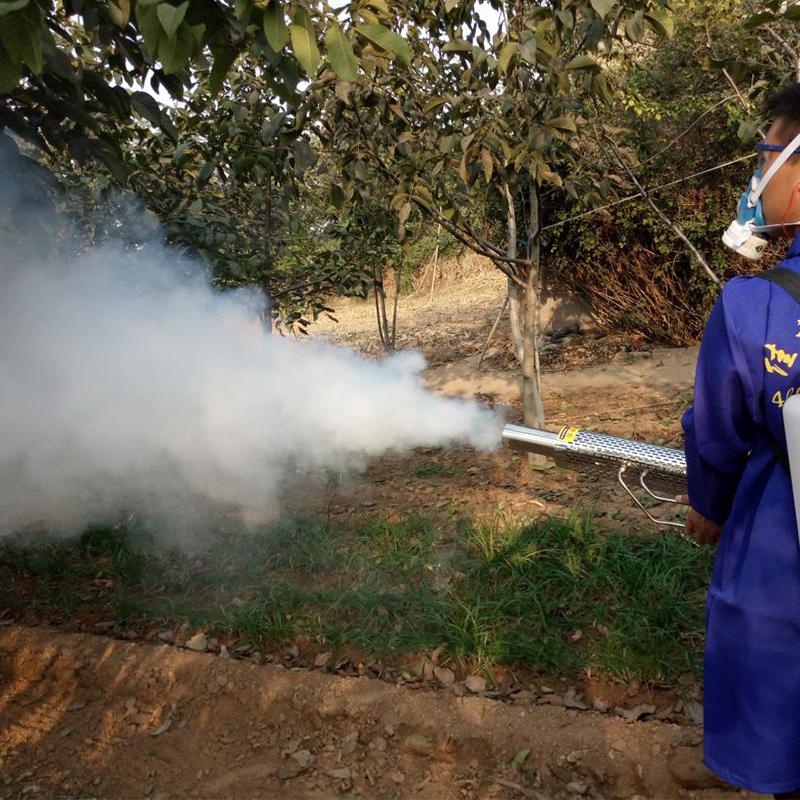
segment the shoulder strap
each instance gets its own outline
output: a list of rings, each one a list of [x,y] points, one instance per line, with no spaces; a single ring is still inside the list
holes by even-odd
[[[753,276],[769,281],[783,288],[800,305],[800,275],[792,270],[784,267],[777,267],[765,272]],[[770,433],[768,433],[769,441],[774,454],[779,462],[788,473],[789,471],[789,461],[787,453]]]
[[[777,267],[773,269],[753,276],[769,281],[779,286],[789,293],[798,304],[800,304],[800,275],[792,270],[784,267]]]

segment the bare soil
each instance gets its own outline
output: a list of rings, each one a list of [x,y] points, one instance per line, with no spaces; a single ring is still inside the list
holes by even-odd
[[[598,519],[622,520],[631,528],[652,536],[654,530],[612,479],[606,483],[556,469],[531,469],[527,459],[505,450],[483,455],[466,450],[419,451],[410,457],[389,457],[373,461],[363,481],[348,483],[322,500],[336,519],[358,512],[403,513],[413,510],[429,514],[450,509],[454,504],[472,516],[490,517],[500,512],[508,518],[545,514],[562,516],[577,507],[593,511]],[[682,446],[681,414],[690,405],[697,348],[668,349],[645,342],[641,336],[608,334],[602,332],[572,333],[546,344],[543,353],[543,390],[548,429],[558,430],[562,425],[578,425],[605,433],[677,447]],[[509,422],[521,422],[520,379],[513,357],[507,313],[498,326],[482,368],[478,369],[479,355],[505,298],[505,279],[480,270],[467,279],[441,283],[432,300],[427,290],[400,298],[397,349],[417,348],[431,365],[424,373],[429,388],[444,395],[478,399],[503,409]],[[372,300],[336,301],[338,324],[327,320],[316,325],[311,334],[358,349],[369,358],[382,355]],[[680,515],[680,509],[666,508],[661,516],[670,520]]]
[[[615,699],[597,676],[586,676],[584,687],[596,684],[591,697],[565,708],[565,687],[529,686],[501,698],[439,679],[395,685],[363,675],[350,677],[297,667],[293,660],[264,664],[193,652],[175,645],[120,641],[105,637],[0,622],[0,793],[6,797],[84,797],[331,798],[346,795],[381,798],[669,798],[673,797],[728,798],[748,795],[716,781],[700,764],[701,726],[659,719],[658,703],[614,714]],[[422,451],[409,456],[375,460],[361,478],[331,489],[318,499],[319,510],[341,519],[362,513],[446,515],[449,509],[477,516],[563,516],[578,507],[593,509],[599,523],[626,527],[657,536],[616,487],[555,469],[533,469],[526,459],[506,451],[481,455],[469,450]],[[575,423],[604,432],[676,446],[682,443],[679,418],[690,399],[695,351],[656,350],[639,337],[583,335],[572,332],[545,351],[544,394],[549,428]],[[432,366],[425,375],[432,390],[505,406],[509,421],[522,419],[506,322],[501,324],[482,371],[476,360],[503,301],[503,283],[488,275],[471,281],[442,286],[431,301],[427,291],[401,300],[398,346],[419,348]],[[377,356],[380,348],[371,304],[350,301],[337,304],[339,324],[323,323],[313,333]]]
[[[522,696],[511,704],[446,688],[437,691],[398,686],[367,678],[344,678],[311,671],[290,671],[279,665],[259,665],[144,643],[121,642],[88,635],[11,626],[0,628],[0,750],[3,797],[77,797],[332,798],[344,795],[380,798],[442,798],[671,797],[734,798],[740,793],[713,780],[711,788],[689,790],[677,783],[672,771],[694,777],[694,786],[708,786],[708,777],[697,764],[700,728],[657,721],[627,721],[620,717],[538,703]]]

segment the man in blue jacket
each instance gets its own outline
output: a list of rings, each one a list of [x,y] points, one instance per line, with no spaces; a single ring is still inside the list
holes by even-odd
[[[800,391],[800,306],[786,287],[756,277],[736,277],[726,285],[710,316],[699,353],[693,406],[684,416],[690,505],[687,530],[699,544],[719,544],[706,609],[707,632],[704,687],[704,761],[723,779],[748,790],[800,799],[800,548],[790,479],[785,464],[785,437],[781,411],[788,397]],[[758,234],[769,231],[792,240],[782,267],[800,275],[800,83],[783,90],[767,104],[773,123],[759,150],[759,167],[739,207],[739,218],[726,233],[725,242],[749,257],[757,257],[765,244]]]

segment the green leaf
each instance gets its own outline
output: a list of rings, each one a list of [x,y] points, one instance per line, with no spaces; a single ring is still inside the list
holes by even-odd
[[[156,127],[160,127],[160,106],[154,97],[143,91],[134,91],[131,96],[131,105],[135,111],[149,122]]]
[[[212,53],[214,57],[213,66],[209,78],[209,90],[213,96],[219,92],[228,73],[238,55],[237,50],[228,44],[223,44],[212,48]]]
[[[557,116],[545,121],[543,124],[552,128],[573,133],[577,132],[575,122],[573,118],[568,116]]]
[[[352,89],[352,84],[347,81],[337,81],[334,90],[337,97],[349,107],[351,101],[350,97]]]
[[[800,5],[795,4],[788,6],[784,13],[784,18],[792,21],[796,21],[800,20]]]
[[[609,12],[616,4],[616,0],[590,0],[591,5],[594,10],[601,18],[605,18]]]
[[[724,69],[728,66],[728,61],[723,59],[714,59],[707,55],[703,60],[702,65],[702,69],[706,71],[720,71]]]
[[[284,110],[273,115],[262,124],[261,133],[262,140],[264,144],[269,144],[274,138],[280,129],[287,115]]]
[[[179,134],[172,121],[167,110],[162,107],[160,117],[160,127],[173,142],[177,143],[179,138]]]
[[[270,46],[277,53],[281,51],[289,41],[289,33],[285,18],[284,12],[280,0],[272,0],[264,11],[263,18],[263,23],[265,35]]]
[[[443,46],[443,52],[463,52],[472,53],[472,44],[465,40],[459,39],[453,39]]]
[[[663,8],[657,8],[645,14],[645,18],[655,32],[660,35],[670,38],[674,35],[674,19],[672,13]]]
[[[391,52],[404,64],[409,65],[413,59],[409,45],[403,37],[391,31],[383,25],[358,25],[355,30],[373,44],[384,50]]]
[[[4,16],[14,11],[20,10],[26,7],[31,0],[5,0],[0,3],[0,17]]]
[[[534,65],[536,60],[537,42],[535,35],[521,45],[519,52],[521,57],[529,64]]]
[[[600,71],[600,66],[591,56],[584,54],[575,57],[565,66],[565,70],[569,71],[576,70],[585,70]]]
[[[640,10],[627,19],[625,26],[626,33],[631,42],[637,43],[642,41],[644,33],[644,12]]]
[[[739,138],[742,142],[749,142],[756,138],[758,134],[758,123],[752,120],[746,119],[740,123],[737,133]]]
[[[448,13],[452,12],[459,4],[460,0],[445,0],[445,8]]]
[[[207,162],[203,164],[203,165],[199,173],[197,181],[198,186],[203,186],[208,182],[210,178],[213,173],[214,167],[214,162]]]
[[[184,19],[189,6],[189,0],[187,0],[178,6],[173,6],[168,3],[162,3],[157,6],[157,15],[164,31],[168,37],[173,37]]]
[[[0,94],[9,93],[18,85],[21,78],[21,64],[11,59],[0,41]]]
[[[156,7],[149,5],[145,5],[141,0],[137,0],[135,11],[136,21],[144,39],[145,45],[151,57],[156,58],[158,51],[159,40],[162,33],[162,29],[158,17]]]
[[[315,165],[318,159],[317,155],[308,142],[303,139],[299,139],[294,147],[294,164],[296,173],[301,174],[309,168]]]
[[[371,7],[375,9],[380,13],[391,16],[391,12],[385,0],[367,0],[366,5]]]
[[[744,29],[751,29],[756,28],[766,23],[774,22],[776,18],[774,14],[770,12],[762,12],[753,15],[746,20],[744,24]]]
[[[87,143],[92,154],[106,165],[118,182],[123,183],[127,180],[128,172],[123,160],[117,150],[112,147],[109,143],[96,139],[89,139]]]
[[[498,61],[499,72],[504,75],[507,71],[510,64],[511,60],[519,48],[519,44],[516,42],[508,42],[502,49]]]
[[[526,748],[517,752],[511,762],[511,767],[514,769],[519,769],[529,756],[531,752],[531,748]]]
[[[410,201],[406,201],[401,208],[398,216],[398,220],[400,225],[404,225],[409,218],[412,206]]]
[[[43,63],[42,56],[43,21],[39,6],[34,2],[21,9],[0,17],[0,40],[5,48],[12,62],[18,63],[23,60],[36,75],[41,72]]]
[[[564,27],[568,29],[572,29],[574,25],[574,19],[572,13],[569,9],[563,9],[556,12],[556,15],[561,22]]]
[[[306,72],[311,76],[315,75],[322,60],[316,39],[316,32],[305,9],[301,7],[295,14],[295,23],[289,27],[292,49],[296,58]]]
[[[445,104],[448,100],[444,97],[435,97],[427,102],[424,108],[424,112],[428,113],[441,105]]]
[[[466,159],[467,155],[468,154],[464,153],[461,160],[458,173],[461,180],[466,184],[469,182],[469,171]]]
[[[490,183],[492,177],[494,166],[492,157],[490,151],[486,148],[482,148],[481,153],[481,157],[484,174],[487,184]]]
[[[357,78],[358,64],[350,41],[338,24],[333,23],[327,32],[325,38],[325,44],[332,68],[341,79],[353,83]]]
[[[130,0],[109,0],[109,14],[114,24],[121,28],[125,27],[130,19],[131,7]]]
[[[159,40],[158,55],[166,74],[171,74],[182,70],[188,63],[192,55],[195,43],[195,39],[187,26],[181,26],[173,37],[160,36]]]

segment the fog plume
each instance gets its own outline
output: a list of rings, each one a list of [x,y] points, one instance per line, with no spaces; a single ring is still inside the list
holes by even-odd
[[[221,292],[213,289],[197,264],[155,241],[135,248],[121,238],[68,257],[42,258],[30,241],[40,234],[6,218],[0,226],[0,535],[38,523],[64,531],[111,518],[123,508],[180,530],[199,522],[210,505],[273,515],[287,481],[301,482],[322,469],[342,470],[361,465],[368,457],[423,446],[466,444],[490,449],[499,443],[499,417],[474,403],[434,396],[425,389],[420,374],[425,362],[419,354],[403,353],[377,363],[330,344],[296,341],[264,332],[257,317],[264,299],[250,292]]]

